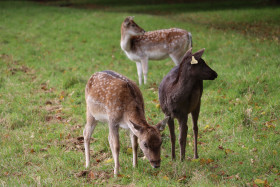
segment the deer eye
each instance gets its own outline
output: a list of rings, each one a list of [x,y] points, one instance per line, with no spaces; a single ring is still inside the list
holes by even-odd
[[[133,24],[132,23],[132,27],[135,27],[137,25]]]
[[[144,147],[147,148],[148,148],[148,147],[147,143],[144,143]]]

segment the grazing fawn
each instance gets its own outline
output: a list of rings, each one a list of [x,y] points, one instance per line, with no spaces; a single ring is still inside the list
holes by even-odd
[[[142,72],[144,76],[144,84],[148,83],[147,82],[148,64],[148,60],[160,60],[169,57],[173,60],[176,65],[180,63],[182,58],[185,53],[192,45],[192,37],[191,33],[181,29],[175,28],[159,30],[152,31],[146,32],[133,21],[133,17],[127,17],[123,22],[121,26],[121,42],[120,44],[122,49],[126,54],[129,59],[136,62],[137,70],[139,81],[139,85],[143,84],[142,83]]]
[[[192,117],[193,124],[194,140],[194,158],[198,158],[197,147],[198,127],[197,123],[199,115],[201,102],[201,98],[203,90],[203,80],[213,80],[217,77],[217,73],[210,68],[201,57],[205,49],[200,50],[192,55],[192,49],[189,49],[184,56],[180,65],[173,68],[163,79],[159,87],[159,99],[161,108],[165,115],[170,117],[168,123],[170,133],[172,148],[172,159],[175,160],[175,143],[174,120],[175,117],[178,121],[180,126],[179,127],[180,134],[179,136],[180,152],[181,160],[185,160],[185,152],[188,128],[187,124],[188,118],[188,114],[191,113]]]
[[[86,116],[87,120],[83,133],[84,137],[85,154],[86,160],[86,167],[89,167],[90,163],[90,138],[98,122],[96,121],[107,122],[109,127],[109,134],[108,138],[115,164],[114,171],[115,176],[119,173],[119,154],[120,148],[119,131],[119,127],[130,130],[130,137],[132,145],[133,155],[133,166],[137,166],[137,156],[138,142],[139,140],[140,147],[146,157],[154,168],[160,167],[160,150],[162,142],[160,132],[165,128],[168,118],[165,119],[155,126],[149,125],[145,119],[144,104],[143,98],[140,90],[136,85],[136,84],[127,78],[113,71],[102,71],[104,72],[99,72],[92,75],[87,84],[85,90],[85,96],[87,108]]]

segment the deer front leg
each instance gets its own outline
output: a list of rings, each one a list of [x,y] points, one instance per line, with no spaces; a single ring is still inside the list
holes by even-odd
[[[90,114],[88,107],[87,109],[87,114],[86,112],[87,118],[87,122],[84,129],[83,133],[84,139],[85,154],[86,162],[86,168],[88,168],[90,164],[90,139],[94,129],[97,124],[97,122],[94,117]]]
[[[139,85],[142,85],[142,67],[141,62],[136,62],[137,72],[139,81]]]
[[[138,140],[137,135],[136,137],[132,131],[130,131],[130,137],[132,146],[133,154],[133,167],[136,167],[137,165],[137,153],[138,145],[137,138]]]
[[[200,158],[198,157],[197,146],[198,130],[198,126],[197,123],[199,115],[200,109],[200,102],[198,106],[191,114],[192,114],[193,125],[194,141],[194,159]]]
[[[174,119],[170,117],[168,121],[169,130],[170,132],[171,146],[172,156],[172,160],[175,160],[176,157],[175,152],[175,137],[176,139],[175,135],[174,124]]]
[[[180,151],[180,158],[182,162],[185,158],[185,152],[187,137],[188,128],[187,123],[188,118],[186,119],[179,119],[179,129],[180,133],[179,137]]]
[[[114,170],[114,174],[116,177],[119,173],[119,153],[120,149],[119,138],[119,128],[116,124],[110,123],[109,126],[109,134],[108,138],[111,150],[114,160],[115,165]]]
[[[147,80],[148,68],[148,59],[147,58],[142,60],[141,61],[143,71],[144,79],[144,84],[147,84]]]

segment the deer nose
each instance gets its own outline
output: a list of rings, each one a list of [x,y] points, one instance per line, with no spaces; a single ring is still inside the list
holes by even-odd
[[[150,161],[150,162],[152,166],[152,167],[157,168],[161,167],[160,166],[160,164],[161,160],[156,160],[158,161]]]

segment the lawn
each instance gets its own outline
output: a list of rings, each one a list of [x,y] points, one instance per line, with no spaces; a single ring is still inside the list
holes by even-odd
[[[280,57],[280,7],[268,4],[264,1],[249,2],[230,1],[223,3],[160,4],[156,0],[151,4],[127,4],[125,0],[120,4],[96,2],[92,4],[88,1],[68,1],[66,5],[56,1],[48,3],[24,2],[0,2],[0,165],[0,186],[17,186],[21,185],[34,186],[89,186],[96,185],[171,186],[280,186],[280,181]],[[171,161],[171,149],[168,126],[163,133],[162,162],[160,169],[152,169],[148,161],[140,158],[144,155],[140,152],[138,168],[132,168],[132,157],[129,136],[126,131],[121,130],[120,176],[113,177],[113,161],[107,137],[108,131],[107,124],[100,123],[94,131],[91,143],[91,166],[86,171],[82,134],[85,121],[85,109],[84,90],[86,82],[95,71],[114,70],[137,82],[136,64],[127,58],[120,48],[120,26],[125,17],[131,15],[135,16],[135,22],[147,31],[165,28],[176,27],[191,31],[193,38],[193,52],[206,47],[203,58],[219,75],[215,81],[204,81],[204,91],[199,121],[198,151],[200,159],[193,159],[193,137],[191,117],[189,117],[189,133],[185,161]],[[144,97],[147,121],[152,125],[165,117],[158,107],[158,87],[162,79],[175,64],[169,59],[161,61],[149,61],[148,84],[140,87]],[[176,141],[176,155],[179,159],[179,145]],[[178,138],[178,125],[176,121],[176,134]]]

